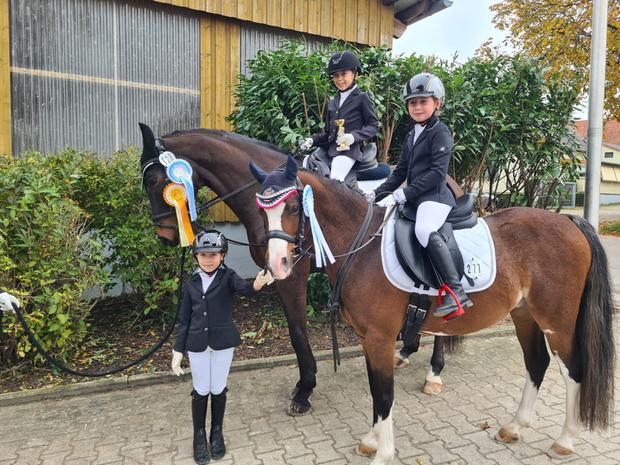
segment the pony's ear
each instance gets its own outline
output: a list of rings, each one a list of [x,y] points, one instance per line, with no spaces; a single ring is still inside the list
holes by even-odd
[[[297,171],[298,169],[297,164],[294,158],[289,155],[288,158],[285,173],[285,177],[290,180],[295,180],[297,175]]]
[[[250,161],[249,166],[251,172],[253,176],[256,180],[262,184],[265,179],[267,175],[268,174],[259,167],[252,161]]]
[[[138,123],[142,134],[143,142],[143,151],[141,157],[141,164],[143,164],[147,161],[158,157],[158,152],[156,148],[154,135],[150,127],[143,123]]]

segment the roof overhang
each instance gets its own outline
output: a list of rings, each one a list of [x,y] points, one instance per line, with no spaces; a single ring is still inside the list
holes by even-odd
[[[404,32],[409,25],[426,18],[436,13],[449,7],[453,4],[453,0],[381,0],[384,5],[394,7],[394,27],[393,36],[398,39]]]

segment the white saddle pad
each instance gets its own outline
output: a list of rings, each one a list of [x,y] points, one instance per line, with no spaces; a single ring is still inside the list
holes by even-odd
[[[486,222],[480,217],[476,226],[468,229],[454,231],[454,235],[463,257],[464,265],[464,276],[461,282],[465,291],[469,293],[485,290],[493,284],[496,274],[496,260],[493,240]],[[387,220],[383,231],[381,249],[383,270],[390,282],[396,287],[409,293],[416,293],[436,296],[438,291],[425,285],[417,287],[401,266],[396,255],[396,248],[394,236],[395,218],[395,209]],[[474,285],[470,286],[467,276],[473,280]]]

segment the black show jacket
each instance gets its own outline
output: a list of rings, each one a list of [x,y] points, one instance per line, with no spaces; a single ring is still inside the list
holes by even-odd
[[[406,138],[397,166],[387,180],[375,190],[376,198],[380,200],[390,193],[399,188],[403,181],[407,180],[407,186],[403,190],[408,203],[417,208],[423,201],[434,201],[455,207],[454,197],[447,186],[447,176],[453,148],[453,138],[447,126],[438,119],[434,114],[428,121],[414,145],[414,130],[410,131]]]
[[[186,350],[194,352],[201,352],[210,347],[215,350],[221,350],[239,345],[241,341],[239,332],[232,320],[232,309],[233,295],[237,292],[247,296],[256,294],[252,283],[241,278],[232,269],[222,266],[217,272],[206,293],[202,293],[202,282],[200,274],[196,273],[186,282],[179,318],[179,331],[175,343],[174,350],[182,353]]]
[[[340,95],[329,101],[325,121],[325,132],[312,135],[313,144],[325,148],[330,157],[344,155],[359,161],[363,155],[360,149],[360,143],[368,140],[376,135],[378,131],[378,123],[370,97],[357,86],[346,99],[339,109]],[[333,122],[338,119],[345,119],[344,131],[353,135],[354,141],[349,150],[340,152],[336,150],[336,142],[338,126]]]

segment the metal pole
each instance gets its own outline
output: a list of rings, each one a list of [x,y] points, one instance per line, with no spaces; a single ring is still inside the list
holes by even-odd
[[[589,99],[587,149],[586,182],[584,216],[594,227],[598,232],[599,222],[600,182],[604,100],[605,65],[607,26],[608,0],[593,0],[592,19],[592,36],[590,70]]]

